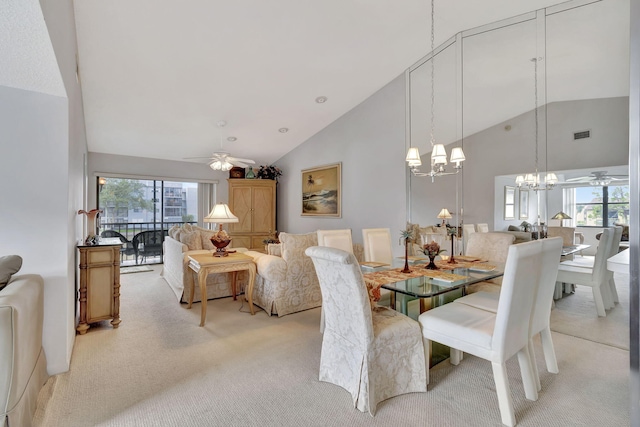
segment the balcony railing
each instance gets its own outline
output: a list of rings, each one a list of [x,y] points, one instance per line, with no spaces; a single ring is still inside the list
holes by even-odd
[[[160,223],[148,222],[139,222],[131,223],[117,222],[113,223],[109,222],[102,222],[99,227],[100,234],[108,230],[115,231],[123,236],[128,242],[133,242],[134,236],[144,231],[161,230],[165,231],[164,236],[169,229],[175,225],[182,225],[186,223],[197,225],[195,221],[190,222],[164,222]],[[144,258],[140,257],[136,260],[136,256],[134,251],[127,251],[127,246],[131,249],[133,249],[132,245],[124,245],[121,251],[121,266],[145,265],[152,264],[158,264],[163,262],[163,253],[155,256],[149,256]]]

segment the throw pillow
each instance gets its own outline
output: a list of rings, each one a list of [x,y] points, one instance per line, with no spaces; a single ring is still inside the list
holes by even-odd
[[[22,258],[17,255],[10,255],[6,256],[0,257],[0,290],[6,286],[10,280],[13,274],[17,273],[20,269],[22,264]]]
[[[199,231],[186,232],[188,231],[182,231],[179,235],[181,243],[186,244],[189,250],[202,250],[202,243]]]
[[[512,225],[511,225],[508,227],[508,231],[521,231],[523,230],[519,227]]]
[[[171,227],[168,231],[168,235],[172,238],[176,240],[179,240],[179,238],[176,238],[176,234],[179,232],[180,228],[180,226],[176,224],[175,225]]]
[[[218,232],[211,230],[198,228],[201,237],[201,241],[202,249],[211,250],[215,249],[215,247],[211,241],[210,239]]]

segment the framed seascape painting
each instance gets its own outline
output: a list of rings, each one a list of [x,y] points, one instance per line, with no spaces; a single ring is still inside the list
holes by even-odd
[[[341,163],[328,165],[302,170],[302,216],[341,217]]]

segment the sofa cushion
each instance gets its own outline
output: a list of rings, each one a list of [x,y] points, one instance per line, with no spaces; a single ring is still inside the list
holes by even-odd
[[[218,232],[215,230],[211,230],[203,228],[197,227],[196,226],[196,230],[200,233],[201,239],[201,243],[202,249],[210,250],[214,250],[216,248],[215,247],[211,241],[211,237],[212,237]]]
[[[176,240],[179,240],[179,237],[176,237],[176,235],[179,231],[180,230],[180,226],[178,224],[174,224],[168,231],[168,235],[172,238]]]
[[[7,256],[0,257],[0,290],[4,288],[10,280],[13,274],[17,273],[20,269],[22,264],[22,258],[17,255],[9,255]]]

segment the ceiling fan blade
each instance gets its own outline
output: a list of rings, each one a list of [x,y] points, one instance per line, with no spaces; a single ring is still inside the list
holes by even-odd
[[[248,165],[244,163],[236,161],[232,161],[234,162],[230,162],[235,166],[243,168],[246,168]]]
[[[565,182],[588,182],[595,178],[590,176],[589,176],[587,177],[579,177],[566,179]]]
[[[233,163],[234,162],[240,162],[250,164],[255,164],[255,161],[248,159],[239,158],[233,157],[228,157],[228,160]]]

